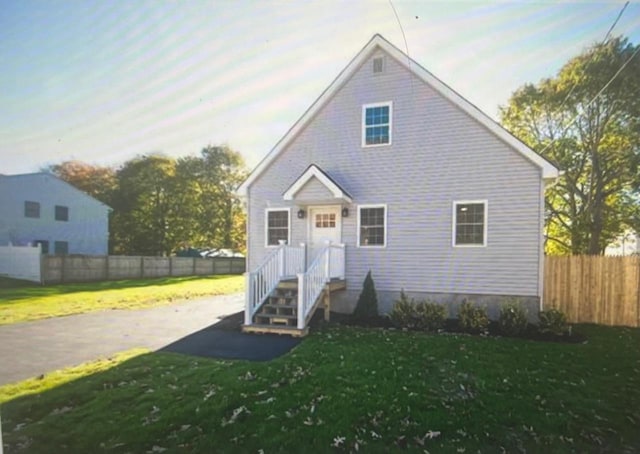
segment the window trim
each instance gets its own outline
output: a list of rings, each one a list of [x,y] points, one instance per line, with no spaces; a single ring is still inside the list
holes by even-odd
[[[359,248],[382,249],[387,248],[388,218],[388,209],[387,204],[363,204],[357,206],[357,238],[356,247]],[[361,210],[369,208],[384,208],[384,243],[381,245],[361,245],[360,239],[361,225]]]
[[[392,145],[393,116],[393,101],[386,101],[384,102],[380,102],[364,104],[362,106],[361,131],[361,144],[363,148],[372,148],[390,146]],[[389,121],[388,125],[389,129],[389,139],[388,143],[374,144],[366,144],[366,112],[368,108],[382,107],[387,106],[389,109]]]
[[[452,247],[457,248],[479,248],[486,247],[488,243],[488,199],[475,199],[473,200],[454,200],[452,204]],[[457,209],[457,205],[463,205],[465,204],[483,204],[484,206],[483,240],[483,244],[457,244],[456,241]]]
[[[41,206],[40,202],[36,202],[31,200],[25,200],[24,205],[24,217],[27,218],[33,219],[37,219],[41,218]],[[27,204],[34,204],[34,206],[37,206],[37,215],[35,216],[31,216],[27,215]]]
[[[264,227],[264,241],[265,247],[270,248],[274,248],[280,246],[276,244],[272,245],[268,244],[269,237],[268,233],[269,229],[268,221],[270,212],[286,211],[287,213],[288,224],[287,231],[287,244],[291,244],[291,207],[281,207],[277,208],[276,207],[272,208],[265,208]]]
[[[54,220],[57,221],[64,222],[68,222],[69,220],[69,208],[68,206],[60,205],[55,205],[54,208]],[[58,217],[58,209],[64,209],[66,210],[65,215],[66,213],[66,217],[63,219]]]

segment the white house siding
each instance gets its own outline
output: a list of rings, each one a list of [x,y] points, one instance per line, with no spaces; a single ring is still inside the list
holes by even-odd
[[[68,254],[104,255],[108,254],[108,218],[109,208],[105,205],[52,175],[42,173],[7,176],[0,176],[0,245],[11,243],[15,245],[24,245],[39,240],[49,241],[49,252],[53,254],[56,241],[68,241]],[[40,203],[40,218],[25,218],[25,201],[31,201]],[[68,221],[55,221],[55,205],[68,207]]]
[[[264,211],[265,207],[296,206],[294,202],[285,202],[281,196],[291,183],[312,163],[318,165],[353,197],[349,216],[342,222],[342,239],[347,245],[347,279],[349,291],[358,293],[367,270],[372,271],[377,290],[393,295],[400,291],[454,294],[538,296],[538,287],[541,233],[539,228],[541,175],[538,168],[387,55],[386,73],[373,75],[370,60],[380,52],[371,56],[255,181],[250,187],[249,269],[256,267],[264,256]],[[488,238],[486,247],[470,248],[452,248],[452,204],[454,200],[488,200]],[[365,148],[361,146],[362,104],[393,101],[393,133],[391,146]],[[357,205],[387,204],[387,245],[384,249],[360,248],[356,245]],[[292,216],[292,243],[306,241],[307,221]]]

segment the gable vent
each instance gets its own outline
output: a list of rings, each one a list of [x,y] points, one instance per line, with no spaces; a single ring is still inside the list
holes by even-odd
[[[377,57],[373,59],[373,72],[374,74],[383,73],[384,71],[384,58],[382,57]]]

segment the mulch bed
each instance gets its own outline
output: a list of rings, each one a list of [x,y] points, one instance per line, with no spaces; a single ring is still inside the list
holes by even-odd
[[[529,324],[525,332],[518,336],[507,336],[502,333],[497,322],[491,321],[488,329],[488,333],[483,334],[484,336],[509,337],[538,341],[568,343],[583,343],[588,340],[585,335],[573,329],[570,334],[564,335],[557,335],[550,333],[542,333],[538,330],[536,325]],[[401,329],[395,327],[389,318],[384,316],[373,317],[366,319],[356,319],[350,314],[346,314],[331,312],[330,317],[330,324],[333,324],[371,328],[396,329]],[[445,333],[468,334],[460,328],[457,319],[447,319],[444,328],[440,333]],[[322,311],[318,311],[312,320],[311,327],[319,327],[325,324]]]

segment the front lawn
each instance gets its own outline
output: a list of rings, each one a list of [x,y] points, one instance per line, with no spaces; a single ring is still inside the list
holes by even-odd
[[[204,359],[167,353],[153,353],[137,356],[114,367],[36,395],[16,398],[2,405],[5,450],[12,453],[103,452],[115,453],[308,452],[387,452],[402,448],[410,452],[453,453],[500,452],[603,452],[628,453],[640,451],[640,329],[579,326],[589,342],[582,344],[562,344],[490,337],[486,338],[454,334],[436,335],[391,330],[333,327],[314,332],[289,354],[271,362],[255,363]]]
[[[111,281],[94,283],[68,284],[45,286],[23,286],[8,288],[0,288],[0,325],[108,309],[135,309],[171,303],[180,300],[203,296],[234,293],[244,291],[244,276],[217,275],[204,277],[188,277]]]

